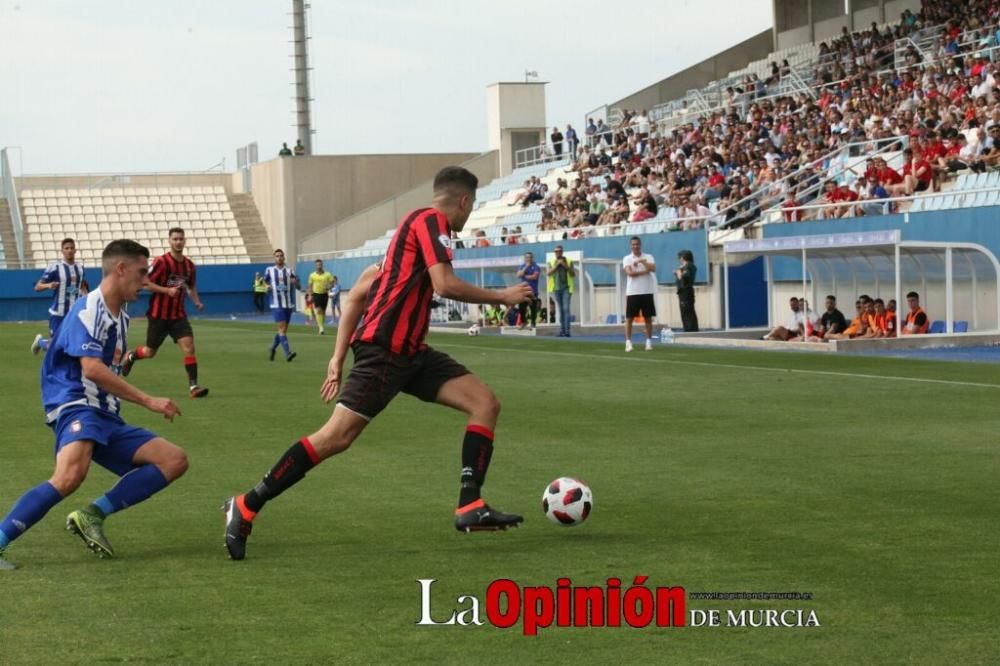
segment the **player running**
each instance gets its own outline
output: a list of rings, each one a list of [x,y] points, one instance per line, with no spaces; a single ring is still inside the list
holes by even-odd
[[[515,305],[532,297],[531,287],[523,283],[498,291],[482,289],[460,280],[452,269],[451,231],[461,231],[472,211],[478,182],[476,176],[462,167],[446,167],[435,176],[433,207],[415,210],[407,215],[396,230],[381,267],[369,267],[346,297],[335,347],[320,394],[326,403],[340,395],[330,419],[317,431],[291,445],[256,487],[225,502],[225,543],[231,558],[242,561],[254,519],[263,506],[303,478],[320,461],[346,450],[370,422],[400,391],[465,412],[469,416],[462,446],[459,501],[454,524],[459,531],[503,530],[521,523],[523,517],[491,509],[479,496],[493,452],[493,434],[501,405],[492,391],[475,375],[445,354],[426,346],[432,294],[464,302]],[[343,364],[349,344],[354,354],[354,366],[341,392]],[[365,324],[357,328],[363,313]]]
[[[300,286],[299,279],[291,269],[285,265],[285,254],[280,248],[274,251],[275,264],[265,269],[265,280],[271,294],[270,308],[277,328],[269,354],[270,361],[274,360],[277,348],[280,344],[285,354],[286,361],[290,362],[296,357],[296,353],[291,351],[287,336],[288,325],[295,310],[296,303],[294,288]]]
[[[205,308],[196,288],[196,269],[194,263],[183,254],[186,242],[184,230],[175,226],[168,231],[170,250],[154,260],[146,286],[149,291],[153,292],[147,313],[148,324],[146,344],[128,353],[122,366],[122,376],[128,377],[136,361],[153,358],[168,335],[181,349],[185,370],[188,377],[190,398],[202,398],[208,394],[209,389],[198,384],[198,369],[192,328],[187,318],[185,308],[185,295],[189,294],[196,308],[200,311]]]
[[[41,371],[41,394],[47,422],[55,434],[55,470],[49,480],[24,493],[0,523],[0,571],[16,568],[5,557],[6,547],[44,517],[47,512],[81,485],[93,461],[122,478],[113,488],[85,508],[68,514],[66,527],[100,557],[113,557],[114,551],[102,529],[107,516],[140,503],[184,474],[188,465],[184,450],[147,430],[126,424],[119,415],[121,400],[129,400],[171,420],[181,412],[169,398],[152,397],[118,377],[119,365],[127,347],[126,337],[129,319],[123,304],[137,300],[147,273],[149,250],[132,240],[117,240],[107,245],[102,254],[103,279],[98,288],[74,304],[49,346]]]
[[[86,295],[87,291],[84,267],[75,261],[76,247],[74,239],[66,238],[61,241],[62,260],[50,264],[33,288],[35,292],[50,290],[54,291],[52,304],[49,309],[49,339],[44,338],[40,333],[36,335],[30,347],[33,354],[46,350],[50,341],[55,335],[64,318],[80,296]]]
[[[312,295],[313,308],[320,335],[325,335],[325,320],[329,297],[329,293],[333,285],[334,277],[331,273],[325,271],[322,260],[318,259],[315,262],[315,270],[307,277],[308,292]]]

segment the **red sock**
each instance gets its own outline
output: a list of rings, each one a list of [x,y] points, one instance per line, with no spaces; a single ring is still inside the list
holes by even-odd
[[[194,386],[197,385],[197,361],[195,356],[184,356],[184,364],[188,377],[190,386]]]
[[[144,359],[149,357],[152,355],[152,351],[146,346],[140,346],[135,349],[135,354],[137,359]]]

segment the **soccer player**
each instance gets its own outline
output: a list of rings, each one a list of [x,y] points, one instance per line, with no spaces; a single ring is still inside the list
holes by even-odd
[[[55,469],[50,479],[25,493],[0,523],[0,569],[12,570],[15,566],[4,557],[7,546],[40,520],[51,508],[80,487],[93,461],[121,477],[116,485],[86,508],[69,513],[66,529],[81,538],[99,557],[113,557],[114,551],[103,531],[103,523],[109,515],[138,504],[180,477],[187,469],[187,456],[182,449],[149,431],[126,424],[119,415],[121,400],[133,402],[172,421],[181,412],[171,399],[151,396],[118,377],[119,365],[124,354],[129,320],[124,305],[137,299],[146,279],[149,253],[145,247],[131,240],[116,240],[104,249],[102,257],[103,278],[98,288],[76,302],[51,342],[41,370],[41,395],[47,423],[55,432]]]
[[[320,335],[325,335],[325,319],[329,297],[329,293],[333,285],[334,278],[331,273],[325,271],[322,260],[318,259],[315,262],[315,270],[307,277],[308,291],[312,294],[313,307]]]
[[[411,211],[398,226],[381,266],[369,267],[346,297],[335,347],[320,394],[326,403],[340,396],[329,420],[317,431],[292,444],[255,488],[225,501],[225,542],[231,559],[242,560],[255,517],[265,504],[302,479],[308,471],[325,459],[346,450],[370,422],[401,391],[427,402],[436,402],[468,414],[461,455],[460,493],[454,523],[459,531],[503,530],[522,522],[521,516],[491,509],[479,496],[493,452],[493,434],[501,405],[492,391],[477,377],[447,355],[426,346],[432,294],[465,302],[516,305],[532,297],[531,287],[524,282],[500,291],[481,289],[459,279],[453,271],[449,231],[461,231],[473,208],[478,181],[475,175],[461,167],[446,167],[435,176],[433,207]],[[349,345],[353,348],[354,366],[341,392],[343,362]],[[363,313],[365,323],[357,327]]]
[[[31,345],[31,352],[36,355],[41,351],[46,350],[50,341],[55,335],[65,316],[79,297],[87,293],[84,267],[75,261],[76,249],[74,238],[66,238],[61,241],[62,261],[54,262],[49,265],[34,287],[35,292],[50,290],[54,291],[52,304],[49,309],[49,339],[44,338],[40,333],[36,335]]]
[[[299,279],[291,269],[285,265],[285,254],[280,248],[274,251],[275,265],[265,268],[265,281],[268,285],[271,295],[270,309],[277,328],[270,351],[270,361],[274,360],[277,348],[280,344],[285,354],[286,361],[290,362],[296,357],[296,353],[291,351],[287,337],[288,325],[295,310],[296,301],[294,291],[294,287],[300,287]]]
[[[200,311],[205,308],[196,288],[196,271],[194,263],[183,254],[186,242],[184,229],[177,227],[169,229],[168,236],[171,250],[154,260],[147,281],[146,288],[153,293],[147,313],[148,326],[145,346],[140,346],[127,354],[122,365],[122,376],[128,377],[136,361],[153,358],[168,335],[180,347],[189,385],[190,398],[203,398],[210,390],[198,384],[198,369],[192,328],[186,316],[184,295],[189,294],[196,308]]]

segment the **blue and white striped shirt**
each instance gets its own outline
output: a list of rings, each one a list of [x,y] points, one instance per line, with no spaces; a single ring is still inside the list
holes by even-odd
[[[52,305],[49,309],[49,314],[55,316],[65,316],[77,300],[80,295],[84,279],[84,267],[79,263],[69,264],[62,260],[49,264],[40,280],[46,283],[58,282],[59,286],[54,292]]]
[[[48,424],[56,421],[63,410],[70,407],[87,406],[117,416],[120,409],[120,398],[105,391],[82,375],[81,357],[99,358],[117,374],[127,348],[126,338],[129,319],[124,307],[116,317],[108,309],[99,287],[76,301],[50,343],[41,367],[41,389],[43,406]]]
[[[270,309],[294,309],[296,305],[294,286],[296,275],[289,266],[280,267],[274,265],[266,268],[264,279],[271,289]]]

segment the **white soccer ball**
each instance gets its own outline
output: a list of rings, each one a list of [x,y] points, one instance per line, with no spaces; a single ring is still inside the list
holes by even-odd
[[[585,483],[569,477],[560,477],[549,484],[543,493],[542,506],[544,513],[553,523],[563,526],[573,526],[578,525],[585,521],[590,514],[593,504],[592,490]]]
[[[480,327],[476,324],[474,324],[467,329],[467,334],[470,336],[478,336],[480,332]]]

